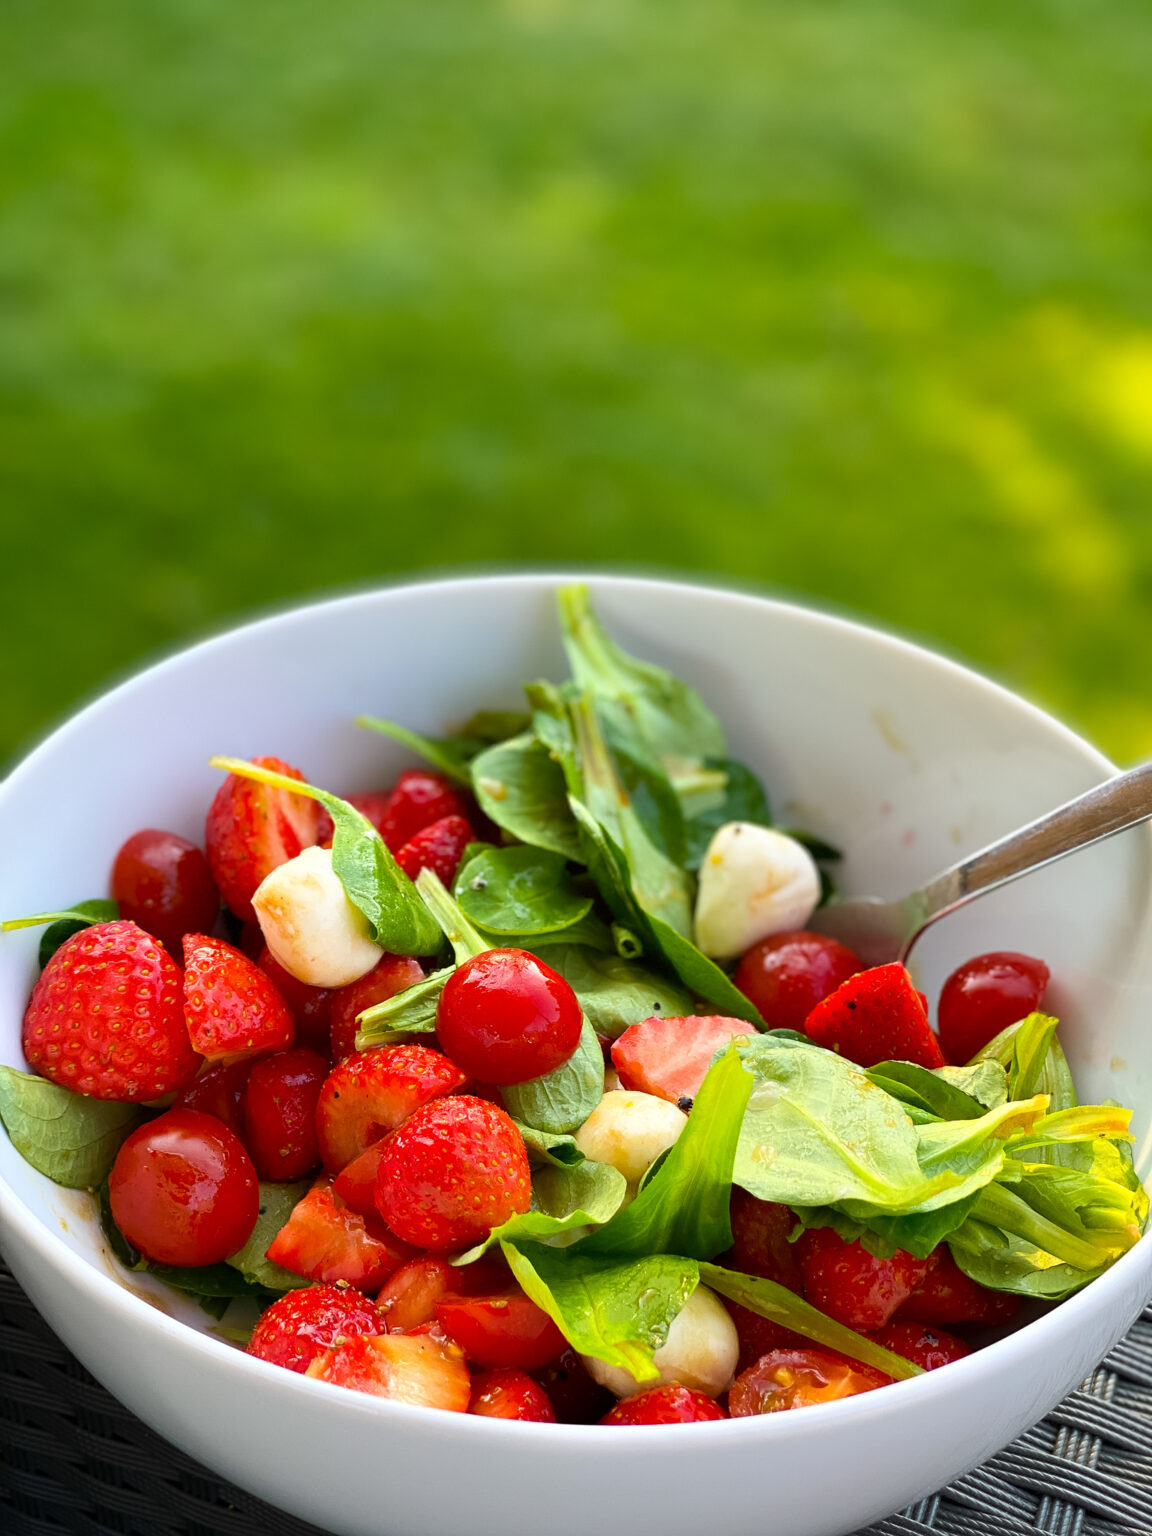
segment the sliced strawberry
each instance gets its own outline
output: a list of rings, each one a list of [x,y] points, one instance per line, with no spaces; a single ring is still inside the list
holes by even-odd
[[[191,1109],[212,1115],[223,1122],[239,1139],[244,1140],[244,1098],[252,1062],[248,1057],[237,1060],[218,1062],[208,1066],[177,1096],[173,1107]]]
[[[185,1029],[180,970],[158,941],[132,922],[123,920],[89,926],[65,941],[48,962],[32,990],[23,1021],[22,1045],[29,1066],[52,1082],[88,1097],[142,1103],[178,1089],[192,1080],[201,1064]]]
[[[378,1171],[377,1208],[388,1225],[402,1238],[433,1251],[445,1251],[475,1242],[513,1215],[528,1210],[532,1193],[525,1143],[511,1118],[496,1106],[475,1097],[460,1095],[436,1100],[415,1111],[387,1141]]]
[[[370,1295],[378,1291],[388,1277],[413,1256],[414,1250],[397,1239],[377,1218],[365,1217],[344,1207],[326,1182],[319,1182],[295,1207],[288,1220],[267,1249],[267,1257],[289,1271],[310,1280],[332,1283],[343,1281]]]
[[[389,1331],[409,1332],[428,1327],[440,1328],[436,1318],[436,1309],[440,1303],[452,1297],[477,1295],[508,1288],[511,1275],[502,1258],[491,1252],[476,1263],[457,1267],[439,1255],[421,1254],[409,1261],[392,1275],[380,1293],[377,1302],[378,1310]]]
[[[706,1422],[726,1419],[728,1416],[722,1407],[706,1394],[679,1384],[669,1384],[656,1387],[621,1400],[601,1421],[604,1425],[621,1426]]]
[[[410,957],[385,954],[371,971],[357,980],[330,993],[329,1027],[331,1056],[337,1063],[356,1052],[355,1040],[358,1029],[357,1018],[360,1013],[422,981],[424,974],[419,962]]]
[[[361,1154],[344,1167],[333,1181],[333,1189],[340,1199],[351,1209],[365,1215],[376,1215],[375,1193],[380,1160],[387,1137],[373,1143]]]
[[[394,1335],[358,1337],[322,1354],[309,1365],[305,1374],[317,1379],[399,1402],[457,1412],[467,1412],[471,1395],[471,1379],[461,1352],[456,1346],[442,1343],[429,1336]]]
[[[567,1347],[567,1341],[551,1318],[516,1286],[498,1295],[447,1298],[436,1306],[436,1317],[445,1333],[463,1348],[469,1362],[488,1367],[510,1367],[525,1371],[542,1368],[560,1356]]]
[[[192,934],[184,936],[184,1008],[188,1034],[194,1049],[210,1061],[235,1058],[288,1049],[294,1042],[294,1021],[290,1010],[265,973],[232,945],[206,935]]]
[[[463,816],[455,815],[442,818],[423,828],[403,846],[396,856],[397,862],[410,879],[415,880],[422,869],[431,869],[446,887],[451,888],[465,849],[476,838],[473,828]]]
[[[869,1067],[888,1059],[914,1062],[930,1069],[945,1065],[938,1041],[930,1028],[925,1007],[902,964],[892,963],[856,973],[811,1011],[803,1027],[814,1043],[837,1052],[860,1066]]]
[[[246,1347],[246,1353],[299,1373],[304,1372],[313,1360],[339,1341],[379,1331],[379,1320],[375,1305],[367,1296],[349,1286],[316,1285],[286,1293],[273,1302],[261,1316]]]
[[[334,1069],[324,1084],[317,1106],[317,1129],[321,1156],[326,1169],[334,1175],[388,1133],[400,1126],[416,1109],[441,1096],[453,1093],[468,1083],[466,1077],[446,1056],[421,1045],[405,1045],[375,1049],[349,1056]]]
[[[277,962],[266,946],[262,946],[256,961],[288,1006],[295,1022],[295,1044],[315,1051],[326,1057],[330,1055],[331,1046],[330,1025],[333,1000],[336,995],[331,989],[314,987],[300,981]]]
[[[274,869],[317,842],[319,808],[315,800],[230,774],[217,792],[206,818],[206,852],[217,887],[230,910],[245,923],[256,921],[250,898],[265,877]],[[253,757],[255,764],[301,781],[302,773],[275,757]]]
[[[523,1421],[555,1423],[556,1416],[547,1393],[533,1378],[522,1371],[508,1368],[498,1369],[481,1372],[473,1377],[469,1413],[482,1416]]]
[[[378,828],[384,841],[393,853],[397,854],[424,828],[447,817],[468,817],[468,808],[447,778],[424,769],[412,769],[402,773],[392,791],[387,808]]]
[[[867,1252],[859,1242],[848,1243],[829,1228],[807,1230],[798,1241],[806,1299],[835,1320],[861,1332],[882,1328],[923,1279],[929,1264],[899,1249],[891,1259],[880,1259]]]
[[[797,1244],[789,1240],[797,1225],[797,1220],[790,1208],[782,1204],[760,1200],[735,1184],[731,1191],[730,1210],[733,1239],[729,1266],[739,1272],[770,1279],[800,1295],[803,1285]]]
[[[946,1245],[942,1244],[930,1255],[925,1273],[913,1292],[901,1305],[895,1315],[895,1322],[915,1322],[933,1325],[981,1324],[991,1326],[1011,1321],[1019,1310],[1020,1298],[1014,1294],[990,1289],[973,1280],[959,1268]]]
[[[972,1353],[971,1346],[954,1335],[919,1323],[893,1321],[869,1335],[885,1348],[910,1360],[927,1370],[933,1370]]]
[[[714,1054],[731,1040],[753,1034],[752,1027],[742,1021],[721,1016],[654,1017],[628,1027],[611,1048],[611,1056],[623,1088],[655,1095],[686,1108],[682,1100],[692,1100],[699,1090]]]

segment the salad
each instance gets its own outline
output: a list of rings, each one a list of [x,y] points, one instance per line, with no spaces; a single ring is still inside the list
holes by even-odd
[[[142,828],[117,852],[106,897],[4,922],[45,927],[22,1033],[28,1072],[0,1066],[0,1117],[20,1154],[58,1184],[89,1190],[118,1261],[199,1299],[220,1335],[277,1366],[388,1399],[493,1417],[619,1425],[703,1421],[813,1406],[949,1364],[1011,1324],[1023,1299],[1055,1302],[1090,1282],[1140,1238],[1149,1200],[1132,1166],[1128,1110],[1079,1102],[1044,996],[1050,973],[1040,958],[1004,952],[973,957],[945,983],[935,1014],[902,965],[872,967],[806,925],[831,891],[837,851],[805,831],[777,827],[756,774],[729,756],[720,722],[686,683],[621,651],[600,625],[581,585],[557,594],[571,679],[527,684],[523,712],[482,710],[456,732],[433,740],[386,720],[361,719],[424,760],[381,792],[340,798],[275,757],[213,759],[222,774],[200,848],[171,832]]]

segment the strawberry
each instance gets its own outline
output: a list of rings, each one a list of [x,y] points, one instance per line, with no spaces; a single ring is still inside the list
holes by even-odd
[[[311,986],[300,981],[276,961],[267,946],[262,943],[255,960],[289,1007],[295,1021],[295,1044],[315,1051],[325,1056],[330,1054],[330,1017],[335,992],[330,989]]]
[[[345,797],[346,801],[361,813],[379,832],[382,826],[391,798],[391,791],[378,791],[359,794],[352,794]],[[326,808],[320,806],[317,839],[318,844],[323,847],[331,846],[334,833],[334,825],[331,817]]]
[[[317,842],[319,808],[315,800],[230,774],[217,792],[207,815],[205,837],[208,860],[219,892],[232,912],[245,923],[256,921],[250,898],[269,872]],[[251,759],[255,764],[302,781],[303,774],[274,756]]]
[[[454,1266],[441,1256],[426,1253],[417,1255],[394,1272],[382,1289],[377,1299],[378,1313],[390,1332],[409,1332],[440,1328],[436,1318],[437,1307],[445,1300],[458,1296],[479,1295],[509,1287],[510,1273],[499,1254],[492,1252],[468,1266]]]
[[[471,1397],[468,1412],[476,1415],[533,1422],[555,1423],[556,1416],[546,1391],[524,1371],[508,1368],[497,1368],[479,1373],[473,1377]]]
[[[622,1426],[704,1422],[727,1419],[728,1415],[714,1400],[701,1392],[676,1383],[656,1387],[621,1400],[600,1422],[605,1425]]]
[[[353,1210],[365,1215],[376,1215],[375,1193],[379,1164],[387,1137],[373,1143],[362,1153],[345,1166],[334,1178],[333,1189],[342,1201]]]
[[[405,1240],[435,1251],[445,1251],[481,1240],[492,1227],[529,1208],[531,1187],[526,1149],[513,1121],[503,1110],[483,1100],[468,1096],[454,1096],[423,1105],[389,1138],[381,1160],[377,1188],[377,1207],[387,1224]]]
[[[391,851],[396,855],[424,828],[447,817],[467,817],[468,809],[447,778],[422,769],[411,769],[402,773],[392,791],[387,808],[378,827],[383,839]]]
[[[789,1240],[798,1223],[790,1208],[782,1204],[760,1200],[735,1184],[731,1191],[730,1210],[733,1239],[729,1267],[741,1272],[769,1279],[799,1294],[803,1285],[797,1245]]]
[[[945,1065],[938,1041],[929,1026],[926,1009],[903,966],[895,962],[853,974],[809,1013],[803,1029],[816,1044],[837,1052],[859,1065],[867,1068],[888,1059],[909,1061],[931,1069]]]
[[[378,1140],[401,1125],[419,1107],[440,1096],[455,1092],[467,1084],[467,1077],[447,1057],[424,1046],[409,1044],[357,1053],[340,1062],[325,1081],[317,1106],[317,1130],[322,1163],[330,1173],[338,1173]]]
[[[413,1256],[413,1250],[390,1234],[377,1217],[364,1217],[344,1207],[325,1180],[319,1181],[297,1205],[266,1251],[267,1258],[305,1279],[334,1283],[342,1280],[366,1293],[376,1293],[391,1274]]]
[[[973,1280],[960,1270],[947,1246],[941,1243],[929,1257],[927,1271],[909,1298],[902,1303],[895,1315],[895,1321],[950,1325],[969,1324],[996,1325],[1011,1321],[1019,1310],[1020,1299],[1017,1295],[990,1289]]]
[[[379,1318],[374,1303],[359,1291],[346,1285],[337,1286],[321,1284],[286,1293],[273,1302],[261,1316],[246,1347],[246,1353],[301,1374],[324,1351],[349,1338],[378,1332]]]
[[[191,933],[183,938],[185,964],[184,985],[184,1008],[188,1034],[195,1049],[208,1060],[214,1061],[288,1049],[295,1039],[292,1013],[263,970],[231,945],[209,936]]]
[[[463,816],[453,815],[441,819],[423,828],[403,846],[396,856],[397,862],[410,879],[415,880],[421,869],[430,868],[447,888],[451,889],[465,848],[476,839],[472,827]]]
[[[310,1377],[376,1396],[420,1406],[466,1413],[471,1395],[471,1380],[461,1352],[456,1346],[438,1341],[430,1336],[394,1335],[365,1336],[349,1340],[314,1359],[305,1372]]]
[[[798,1241],[806,1299],[833,1319],[861,1332],[882,1328],[922,1280],[928,1268],[928,1260],[920,1260],[899,1249],[890,1259],[880,1259],[867,1252],[858,1241],[849,1243],[828,1228],[807,1230]]]
[[[409,957],[385,954],[372,970],[357,980],[330,993],[329,1022],[331,1055],[336,1064],[355,1051],[355,1038],[358,1030],[357,1017],[361,1012],[401,992],[423,980],[425,975],[417,960]]]
[[[506,1367],[524,1370],[540,1369],[560,1357],[568,1343],[554,1321],[514,1283],[497,1294],[446,1298],[436,1305],[436,1319],[444,1333],[463,1348],[469,1362],[486,1367]]]
[[[238,1060],[218,1062],[207,1066],[177,1096],[173,1107],[190,1109],[209,1114],[220,1120],[243,1142],[244,1136],[244,1102],[248,1079],[252,1064],[250,1059],[242,1058]]]
[[[925,1370],[933,1370],[970,1354],[972,1347],[954,1335],[919,1323],[907,1322],[891,1322],[869,1335],[879,1344],[919,1365]]]
[[[34,986],[23,1020],[23,1050],[30,1066],[50,1081],[89,1097],[130,1102],[143,1102],[179,1089],[192,1080],[200,1064],[184,1025],[180,970],[157,940],[131,921],[121,920],[87,927],[69,938],[53,955]]]
[[[732,1039],[755,1033],[751,1026],[741,1021],[721,1016],[701,1016],[675,1017],[655,1016],[628,1027],[611,1048],[611,1057],[623,1088],[659,1096],[686,1109],[699,1090],[714,1054]]]

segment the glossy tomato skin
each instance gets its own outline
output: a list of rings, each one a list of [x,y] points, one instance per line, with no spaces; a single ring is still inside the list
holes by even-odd
[[[1015,952],[989,952],[963,963],[944,983],[938,1009],[938,1035],[947,1061],[964,1065],[1004,1029],[1039,1008],[1050,977],[1049,968],[1042,960]]]
[[[463,1348],[469,1362],[488,1367],[509,1367],[525,1371],[539,1369],[562,1356],[568,1344],[551,1318],[522,1292],[510,1291],[499,1295],[447,1298],[436,1305],[435,1316],[444,1332]]]
[[[174,833],[158,829],[142,829],[126,840],[115,857],[112,874],[112,894],[119,904],[121,916],[138,924],[179,958],[183,934],[211,930],[220,912],[220,898],[205,854],[196,845]]]
[[[565,980],[538,958],[519,949],[496,949],[475,956],[458,967],[445,985],[437,1015],[437,1033],[444,1052],[479,1082],[510,1086],[545,1074],[566,1062],[576,1050],[582,1029],[582,1014],[574,992]]]
[[[134,1131],[120,1149],[108,1180],[113,1220],[128,1241],[153,1262],[179,1266],[200,1266],[216,1263],[237,1251],[249,1238],[258,1216],[259,1198],[256,1170],[238,1138],[219,1119],[195,1110],[173,1109]]]
[[[677,1384],[657,1387],[621,1400],[601,1421],[604,1425],[619,1426],[707,1422],[722,1420],[728,1417],[720,1405],[702,1392]]]
[[[327,1057],[330,1052],[330,1017],[335,993],[331,989],[314,987],[298,980],[275,960],[265,944],[255,957],[260,968],[268,977],[291,1011],[295,1024],[294,1043]]]
[[[822,1349],[777,1350],[767,1354],[737,1377],[729,1393],[729,1413],[731,1417],[752,1416],[810,1406],[818,1403],[834,1401],[888,1384],[890,1378],[868,1366],[840,1358]]]
[[[282,1182],[298,1179],[320,1164],[315,1113],[319,1094],[328,1073],[327,1059],[313,1050],[295,1048],[258,1059],[250,1068],[244,1105],[245,1144],[261,1179]]]
[[[850,976],[864,969],[862,961],[838,941],[805,929],[770,936],[755,945],[742,957],[734,975],[734,983],[756,1007],[769,1028],[788,1028],[802,1031],[809,1012]]]
[[[210,1063],[176,1098],[173,1108],[197,1110],[221,1120],[242,1141],[244,1134],[244,1098],[252,1062],[248,1059]]]

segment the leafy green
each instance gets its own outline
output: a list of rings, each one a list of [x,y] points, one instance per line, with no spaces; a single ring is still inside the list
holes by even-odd
[[[258,1216],[253,1230],[243,1247],[224,1261],[250,1283],[270,1291],[281,1292],[308,1286],[311,1282],[266,1259],[267,1249],[289,1218],[296,1205],[310,1191],[311,1179],[288,1183],[260,1182]]]
[[[230,758],[214,757],[210,763],[222,770],[320,801],[333,819],[332,863],[349,899],[365,918],[371,938],[390,953],[413,956],[434,954],[440,948],[440,932],[429,911],[372,824],[349,803],[328,792],[251,763]]]
[[[638,1380],[652,1379],[659,1374],[652,1362],[653,1352],[665,1342],[671,1323],[697,1286],[698,1264],[693,1260],[663,1254],[622,1261],[586,1254],[574,1249],[558,1250],[532,1241],[505,1242],[501,1246],[515,1277],[532,1300],[551,1316],[575,1350],[630,1372]]]
[[[476,853],[461,866],[455,885],[456,900],[466,915],[487,933],[504,936],[533,936],[565,930],[584,918],[592,909],[592,898],[579,893],[568,870],[568,862],[562,854],[525,845],[500,848],[488,847]]]
[[[435,738],[415,732],[395,722],[371,716],[359,716],[356,721],[357,725],[394,739],[422,757],[441,773],[465,785],[471,786],[470,763],[485,748],[489,742],[483,738],[464,735]]]
[[[785,1326],[819,1344],[873,1367],[897,1379],[908,1379],[921,1373],[920,1367],[833,1320],[784,1287],[770,1280],[730,1271],[711,1263],[700,1263],[699,1270],[701,1280],[710,1287],[737,1304]]]
[[[698,870],[711,839],[721,826],[734,821],[748,822],[768,827],[772,825],[769,803],[759,779],[743,764],[731,758],[718,757],[705,759],[705,768],[723,776],[723,788],[703,799],[686,823],[687,842],[686,861],[688,869]]]
[[[520,1122],[514,1122],[524,1141],[530,1162],[534,1167],[549,1166],[568,1168],[581,1164],[586,1160],[584,1153],[580,1151],[573,1136],[567,1133],[547,1132]]]
[[[38,962],[42,970],[65,941],[88,926],[118,920],[120,913],[118,902],[107,899],[93,899],[74,903],[65,910],[38,914],[23,918],[7,920],[0,924],[0,933],[50,923],[41,938],[38,953]]]
[[[743,1117],[753,1085],[753,1075],[745,1069],[735,1049],[730,1047],[710,1066],[683,1131],[670,1150],[659,1172],[642,1187],[631,1204],[578,1246],[580,1252],[635,1258],[650,1253],[675,1253],[705,1260],[732,1245],[729,1209],[733,1165]]]
[[[513,1118],[539,1130],[556,1133],[567,1133],[576,1130],[589,1116],[603,1097],[604,1070],[603,1057],[594,1029],[585,1018],[576,1052],[569,1060],[545,1075],[499,1089],[506,1109]]]
[[[583,1225],[602,1225],[615,1217],[626,1197],[628,1186],[624,1175],[611,1165],[586,1159],[577,1164],[548,1166],[538,1169],[533,1177],[533,1206],[540,1212],[568,1222],[576,1211],[589,1219]]]
[[[556,936],[565,941],[542,946],[537,951],[542,959],[571,985],[589,1022],[597,1033],[615,1039],[630,1025],[657,1015],[680,1017],[692,1012],[692,996],[683,989],[642,966],[611,953],[604,953],[567,941],[567,933]]]
[[[0,1065],[0,1117],[18,1153],[37,1170],[65,1188],[95,1189],[107,1174],[124,1139],[141,1119],[140,1106],[81,1096],[42,1078]]]
[[[452,947],[457,965],[492,948],[470,923],[458,903],[447,890],[433,870],[424,867],[417,876],[416,887],[430,914]]]
[[[973,1059],[973,1065],[985,1061],[996,1061],[1008,1071],[1008,1097],[1022,1097],[1022,1087],[1029,1093],[1043,1092],[1049,1099],[1051,1111],[1073,1107],[1077,1101],[1070,1071],[1056,1035],[1057,1020],[1051,1016],[1035,1012],[996,1035]]]
[[[646,922],[654,947],[688,990],[710,1004],[721,1014],[746,1021],[759,1030],[764,1028],[763,1020],[751,1000],[739,991],[723,970],[707,957],[692,943],[653,915]]]
[[[527,733],[488,748],[473,759],[471,766],[472,786],[481,809],[495,824],[525,844],[556,852],[570,859],[581,859],[581,845],[568,803],[565,775],[544,744]]]
[[[1003,1104],[1008,1097],[1006,1074],[997,1062],[985,1061],[969,1067],[928,1069],[913,1063],[901,1061],[886,1061],[866,1070],[869,1080],[905,1104],[914,1106],[940,1118],[953,1119],[977,1118],[987,1110]]]
[[[357,1050],[365,1050],[375,1046],[402,1043],[414,1035],[435,1032],[439,1000],[446,982],[455,970],[455,964],[436,970],[422,980],[358,1015],[359,1028],[355,1042]]]

